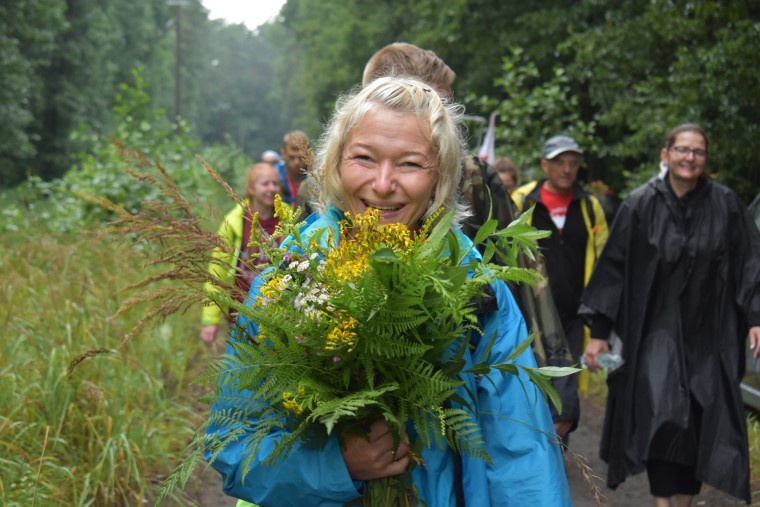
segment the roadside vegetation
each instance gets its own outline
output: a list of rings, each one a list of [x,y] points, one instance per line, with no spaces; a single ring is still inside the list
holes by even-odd
[[[188,391],[188,383],[208,360],[209,352],[195,339],[197,323],[194,315],[173,317],[119,349],[120,340],[141,316],[139,310],[111,319],[124,298],[120,290],[143,275],[145,257],[127,243],[104,239],[94,232],[65,237],[33,229],[3,235],[0,292],[0,354],[4,359],[0,377],[0,505],[139,505],[152,496],[156,485],[174,464],[204,414],[195,410],[197,394]],[[103,350],[98,356],[85,359],[72,371],[70,362],[87,350]]]
[[[497,154],[513,156],[527,174],[536,163],[543,137],[564,128],[588,142],[589,179],[603,179],[621,194],[653,173],[661,134],[684,119],[702,122],[711,134],[716,174],[747,198],[756,192],[760,174],[754,171],[759,52],[753,50],[760,12],[752,2],[624,2],[617,6],[584,0],[568,9],[567,2],[454,2],[443,11],[433,3],[392,0],[375,9],[359,2],[349,5],[338,0],[287,0],[280,19],[256,32],[208,20],[200,2],[193,0],[175,9],[163,0],[113,0],[105,10],[91,1],[22,0],[0,4],[0,60],[10,62],[0,78],[0,103],[15,105],[0,110],[0,471],[0,506],[113,506],[150,504],[162,480],[177,465],[208,407],[197,402],[202,392],[189,384],[215,354],[197,340],[200,308],[172,316],[123,344],[124,337],[149,310],[141,306],[114,317],[130,292],[124,289],[150,273],[150,250],[127,236],[117,238],[103,233],[104,224],[115,217],[81,196],[102,196],[134,212],[144,200],[162,200],[158,187],[129,176],[159,163],[214,231],[231,202],[194,157],[199,154],[240,194],[251,159],[265,148],[278,148],[284,131],[299,127],[316,139],[337,95],[359,81],[366,58],[385,44],[402,39],[436,51],[457,70],[456,97],[467,103],[469,113],[483,117],[497,110]],[[749,415],[753,484],[760,488],[760,419]],[[184,97],[172,96],[172,70],[179,55],[183,55]],[[603,375],[593,375],[589,393],[602,404],[607,391]],[[185,46],[176,49],[170,32],[182,14]],[[88,351],[99,351],[72,367],[72,361]],[[173,498],[177,504],[193,504],[191,497]],[[342,26],[345,30],[318,30],[325,26]]]
[[[194,157],[195,152],[212,162],[230,183],[239,189],[250,161],[232,146],[199,149],[181,127],[152,116],[138,78],[136,87],[125,87],[114,111],[120,140],[88,133],[91,150],[78,155],[79,165],[62,178],[46,182],[34,178],[14,190],[0,193],[0,358],[0,506],[53,505],[149,505],[163,479],[177,464],[209,407],[197,401],[203,393],[190,383],[220,350],[209,350],[197,339],[200,308],[172,316],[123,344],[124,338],[149,310],[145,306],[114,316],[132,292],[125,289],[151,273],[149,248],[128,236],[108,235],[105,223],[116,218],[81,196],[104,196],[135,211],[143,200],[162,200],[158,187],[127,174],[150,172],[157,161],[194,202],[209,231],[215,231],[219,218],[231,202]],[[147,147],[148,159],[125,147]],[[176,497],[175,504],[194,504],[190,497]],[[187,491],[189,496],[199,486],[191,482]]]

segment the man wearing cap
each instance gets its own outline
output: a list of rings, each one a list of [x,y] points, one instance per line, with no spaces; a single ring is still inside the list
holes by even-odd
[[[552,231],[552,235],[537,242],[546,260],[549,283],[570,348],[573,359],[577,362],[584,348],[584,326],[577,314],[581,295],[608,235],[608,228],[603,209],[596,198],[581,188],[577,181],[583,151],[574,139],[566,135],[556,135],[547,140],[544,146],[541,166],[546,178],[519,187],[511,194],[520,211],[528,209],[535,204],[531,225],[539,229]]]

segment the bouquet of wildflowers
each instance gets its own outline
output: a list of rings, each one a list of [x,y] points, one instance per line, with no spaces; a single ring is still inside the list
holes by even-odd
[[[255,323],[255,332],[249,336],[241,326],[231,342],[235,352],[220,360],[195,382],[217,384],[214,398],[222,409],[214,412],[209,423],[228,430],[222,436],[204,435],[191,442],[188,457],[162,484],[157,503],[186,482],[208,448],[213,459],[226,444],[245,435],[247,447],[242,473],[246,475],[263,439],[273,430],[286,430],[266,462],[274,466],[296,446],[320,446],[329,435],[364,434],[367,423],[384,418],[398,443],[411,425],[419,446],[447,446],[462,454],[490,460],[468,399],[459,396],[462,374],[486,374],[492,369],[515,375],[520,368],[559,407],[560,402],[547,377],[574,373],[574,368],[526,368],[513,362],[531,344],[528,338],[502,364],[490,364],[488,357],[479,357],[467,366],[464,358],[471,333],[479,333],[477,314],[483,289],[496,279],[533,284],[539,276],[535,271],[516,267],[519,250],[533,258],[537,249],[535,240],[548,234],[529,227],[530,209],[504,230],[496,231],[495,219],[481,226],[474,245],[484,244],[483,262],[475,261],[450,228],[452,216],[433,216],[416,233],[399,224],[380,225],[376,212],[354,217],[347,215],[338,232],[326,228],[301,238],[296,218],[301,214],[276,199],[275,208],[281,224],[272,237],[292,236],[284,248],[275,248],[273,240],[255,236],[259,228],[253,227],[251,241],[272,264],[259,278],[259,296],[248,306],[236,301],[235,288],[208,279],[208,251],[225,246],[216,235],[207,233],[186,199],[159,165],[159,176],[133,175],[152,183],[159,182],[170,203],[145,203],[145,210],[135,214],[104,198],[82,196],[118,215],[112,227],[120,236],[160,247],[153,264],[167,267],[130,288],[142,291],[124,302],[117,315],[145,302],[153,306],[122,342],[122,347],[149,323],[189,309],[203,299],[236,309],[243,322]],[[366,505],[410,505],[418,501],[408,473],[403,476],[371,481],[362,501]],[[242,201],[213,169],[200,159],[209,172],[240,205]],[[109,351],[101,349],[84,353],[71,362],[72,370],[85,359]],[[216,291],[201,289],[208,280],[216,283]],[[488,263],[497,254],[505,265]],[[425,466],[419,458],[414,466]]]
[[[490,461],[480,430],[467,401],[458,396],[469,333],[478,332],[477,307],[484,287],[497,278],[532,282],[537,275],[531,271],[473,261],[450,228],[451,215],[430,217],[416,233],[402,224],[380,225],[376,209],[359,216],[347,215],[340,225],[340,241],[329,228],[302,238],[294,224],[296,214],[278,201],[276,207],[282,233],[292,235],[285,248],[275,250],[256,237],[252,239],[273,264],[260,278],[258,296],[247,306],[230,298],[223,301],[237,309],[243,323],[252,323],[257,332],[249,336],[244,328],[237,329],[232,344],[236,353],[223,357],[207,375],[206,380],[219,382],[215,400],[222,407],[235,407],[214,411],[210,423],[230,430],[222,436],[207,435],[202,444],[212,450],[212,458],[229,442],[248,435],[246,457],[242,472],[245,477],[264,437],[274,430],[284,430],[278,444],[265,463],[273,466],[295,446],[320,446],[329,435],[362,434],[370,422],[384,418],[397,442],[411,425],[421,446],[448,446],[461,453]],[[417,500],[408,472],[403,476],[371,481],[363,505],[411,505]],[[514,375],[520,367],[559,403],[542,372],[511,363],[531,344],[527,339],[503,365],[489,365],[486,356],[465,371],[485,375],[492,367]],[[534,245],[525,235],[531,233],[524,216],[514,227],[524,232],[511,240]],[[169,485],[188,472],[180,470],[166,480]],[[492,236],[494,225],[488,224],[479,237]],[[413,467],[425,465],[412,451]],[[224,293],[208,294],[210,299],[224,299]],[[486,251],[487,258],[495,252],[492,243]],[[543,373],[560,373],[548,367]],[[510,237],[508,230],[495,234]]]

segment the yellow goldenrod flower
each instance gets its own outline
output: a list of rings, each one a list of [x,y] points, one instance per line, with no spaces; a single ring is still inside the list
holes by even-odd
[[[304,411],[296,401],[294,396],[292,392],[286,391],[281,394],[283,408],[294,413],[294,414],[299,415]],[[299,386],[298,393],[303,396],[303,388]]]
[[[263,297],[269,299],[274,298],[285,288],[280,288],[282,285],[282,276],[277,276],[279,277],[274,277],[267,281],[261,288],[260,292]]]
[[[345,318],[344,314],[339,316],[342,318],[335,327],[332,328],[327,337],[325,348],[325,350],[335,350],[339,348],[347,347],[350,351],[355,343],[356,334],[354,331],[358,322],[352,317]]]
[[[297,415],[301,415],[303,413],[303,409],[300,405],[297,400],[299,398],[303,398],[305,394],[305,388],[300,385],[297,388],[295,396],[292,392],[288,391],[283,392],[281,396],[283,408],[292,412]]]

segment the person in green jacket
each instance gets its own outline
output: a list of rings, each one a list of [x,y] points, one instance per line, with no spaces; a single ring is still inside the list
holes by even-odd
[[[209,274],[217,280],[207,282],[205,286],[207,291],[218,291],[219,286],[234,285],[236,298],[242,302],[247,294],[253,279],[259,272],[255,266],[267,263],[267,259],[261,256],[255,257],[256,250],[248,245],[251,235],[254,214],[258,215],[256,226],[261,229],[260,235],[273,235],[279,219],[274,216],[274,205],[275,195],[282,192],[282,186],[278,170],[273,165],[266,163],[257,163],[250,168],[247,176],[246,200],[244,205],[236,205],[225,217],[218,231],[225,246],[214,251],[209,266]],[[212,303],[202,307],[202,326],[199,338],[209,346],[215,339],[223,319],[228,313],[228,308]]]

